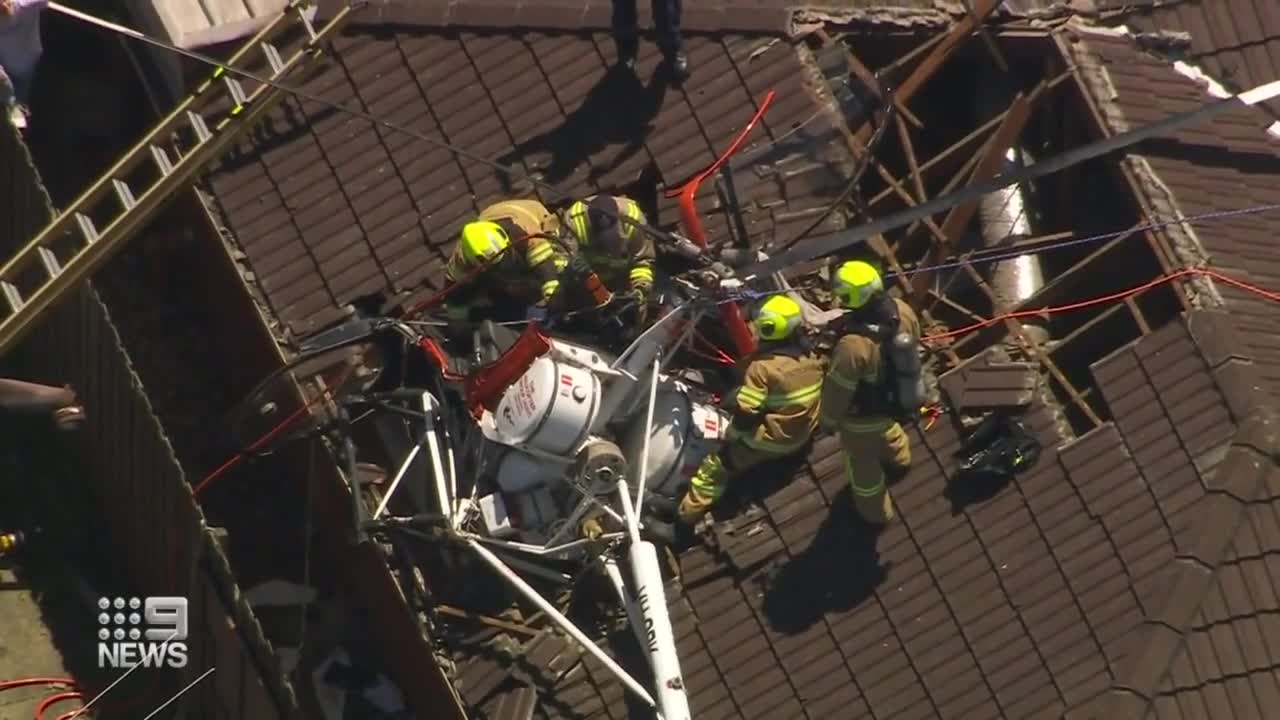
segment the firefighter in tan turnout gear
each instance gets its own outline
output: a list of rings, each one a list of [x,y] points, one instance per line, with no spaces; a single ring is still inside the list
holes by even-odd
[[[646,224],[645,216],[636,202],[626,197],[606,195],[595,195],[574,203],[566,212],[566,224],[577,252],[615,299],[629,300],[631,311],[630,324],[639,328],[645,322],[650,294],[654,284],[655,245],[651,236],[636,225]]]
[[[510,299],[528,308],[545,308],[560,290],[559,275],[568,263],[560,238],[560,222],[556,215],[537,201],[520,199],[500,202],[484,208],[476,220],[465,225],[446,268],[446,280],[456,288],[445,298],[445,307],[450,320],[466,320],[475,309],[480,311],[498,298]]]
[[[801,332],[802,316],[800,305],[785,295],[773,295],[761,305],[750,325],[759,343],[757,351],[744,361],[743,384],[724,400],[733,417],[726,442],[719,451],[706,457],[693,476],[678,511],[681,522],[695,524],[721,496],[729,479],[759,464],[797,452],[808,443],[818,425],[824,366],[822,358],[811,350]]]
[[[852,261],[841,264],[832,275],[832,291],[839,306],[849,311],[842,319],[844,334],[833,349],[822,392],[822,424],[840,436],[846,471],[851,483],[854,504],[859,515],[873,524],[885,524],[896,515],[886,484],[886,472],[905,473],[911,462],[909,439],[898,419],[916,414],[920,408],[922,389],[920,379],[919,320],[908,304],[886,294],[878,271],[866,262]]]

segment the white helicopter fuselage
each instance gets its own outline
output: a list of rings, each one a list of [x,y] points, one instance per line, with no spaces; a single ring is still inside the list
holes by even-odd
[[[569,521],[578,497],[566,483],[572,467],[586,446],[603,441],[616,443],[629,470],[628,481],[634,489],[644,443],[649,380],[648,372],[632,374],[610,368],[613,359],[585,347],[555,340],[549,353],[537,359],[504,394],[494,413],[486,412],[480,424],[496,458],[496,492],[479,499],[486,529],[491,535],[537,545],[564,539],[563,523]],[[644,485],[647,491],[678,500],[702,459],[723,441],[729,420],[708,395],[675,378],[660,375],[649,439]],[[611,486],[586,488],[599,496],[614,492]],[[618,402],[605,402],[612,396],[623,396]],[[614,417],[601,417],[612,406]]]

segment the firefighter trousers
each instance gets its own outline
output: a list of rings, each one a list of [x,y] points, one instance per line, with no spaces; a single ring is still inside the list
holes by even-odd
[[[892,499],[886,486],[885,465],[906,471],[911,462],[909,438],[899,423],[890,420],[858,419],[845,422],[838,432],[844,455],[845,469],[851,485],[854,506],[859,516],[871,523],[878,525],[891,521],[895,515]]]
[[[680,503],[678,512],[681,521],[690,524],[696,523],[722,495],[732,477],[763,463],[789,455],[796,450],[776,451],[753,447],[740,440],[730,440],[717,451],[706,456],[691,479],[689,487]]]

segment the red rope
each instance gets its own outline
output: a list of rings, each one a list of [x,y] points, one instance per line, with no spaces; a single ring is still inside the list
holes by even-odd
[[[1280,302],[1280,294],[1233,278],[1211,269],[1189,268],[1166,274],[1132,288],[1067,304],[1005,313],[952,330],[928,335],[921,339],[925,342],[935,342],[981,330],[1006,320],[1066,313],[1120,301],[1177,279],[1194,276],[1203,276],[1208,277],[1275,302]]]
[[[83,701],[84,697],[82,693],[75,691],[68,691],[55,694],[44,699],[37,707],[35,711],[34,720],[46,720],[45,713],[49,708],[58,703],[73,700],[79,700]],[[74,717],[79,710],[72,710],[58,716],[57,720]]]

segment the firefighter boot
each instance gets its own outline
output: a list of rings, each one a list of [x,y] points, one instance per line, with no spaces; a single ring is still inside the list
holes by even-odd
[[[711,453],[705,457],[690,481],[689,487],[680,503],[678,511],[678,521],[691,528],[700,521],[723,492],[728,469],[718,453]]]

